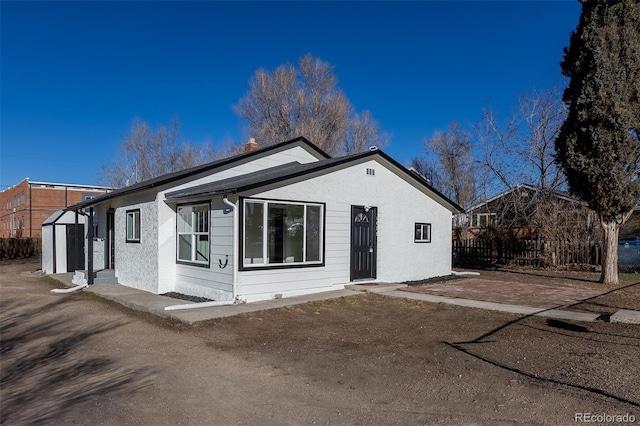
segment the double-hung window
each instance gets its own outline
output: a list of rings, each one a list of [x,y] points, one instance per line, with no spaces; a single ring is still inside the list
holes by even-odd
[[[431,243],[431,223],[415,223],[415,227],[414,242],[419,243]]]
[[[209,214],[210,208],[209,204],[199,204],[195,205],[186,205],[178,206],[177,211],[177,260],[183,262],[206,265],[209,265],[209,252],[210,248],[209,239]]]
[[[318,203],[292,202],[246,199],[243,205],[243,267],[247,268],[263,266],[286,266],[321,265],[323,261],[324,213],[324,205]]]
[[[128,210],[126,213],[126,242],[140,242],[140,209],[134,210]],[[98,234],[94,234],[95,237]]]

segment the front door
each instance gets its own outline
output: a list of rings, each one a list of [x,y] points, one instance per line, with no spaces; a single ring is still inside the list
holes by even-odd
[[[363,279],[372,279],[376,278],[376,257],[377,253],[376,246],[377,210],[375,207],[361,206],[351,206],[351,281]]]
[[[115,269],[115,244],[114,239],[115,217],[115,213],[114,209],[107,209],[107,218],[106,249],[107,253],[106,258],[107,261],[105,265],[107,269]]]

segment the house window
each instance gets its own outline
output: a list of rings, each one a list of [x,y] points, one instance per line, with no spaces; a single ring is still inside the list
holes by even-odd
[[[177,213],[177,257],[178,261],[196,264],[209,265],[209,214],[210,208],[209,204],[198,204],[196,205],[188,205],[178,206]]]
[[[431,243],[431,223],[415,223],[415,231],[414,242],[419,243]]]
[[[495,213],[479,213],[472,216],[472,221],[471,226],[485,228],[495,223]]]
[[[134,210],[128,210],[126,213],[126,242],[140,242],[140,209]],[[96,234],[94,237],[98,235]]]
[[[243,208],[243,267],[270,266],[288,266],[317,265],[322,264],[322,253],[324,213],[324,205],[315,203],[268,201],[263,200],[245,200]]]

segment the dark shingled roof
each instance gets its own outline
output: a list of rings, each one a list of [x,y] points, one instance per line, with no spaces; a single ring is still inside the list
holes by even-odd
[[[377,149],[336,158],[331,158],[304,138],[298,138],[262,150],[254,151],[187,170],[166,175],[128,187],[117,190],[105,195],[78,204],[69,208],[74,210],[92,205],[119,196],[155,187],[208,171],[253,155],[300,141],[311,146],[325,157],[325,159],[304,164],[293,162],[231,178],[166,193],[166,201],[176,201],[203,198],[209,196],[236,193],[279,183],[291,179],[374,156],[379,156],[394,166],[408,178],[438,197],[453,210],[463,212],[462,208],[434,188],[423,178],[407,169],[385,153]]]
[[[233,193],[237,193],[266,186],[327,169],[332,167],[350,163],[356,160],[378,155],[390,162],[397,167],[409,177],[442,199],[455,210],[462,211],[462,208],[435,189],[425,180],[418,175],[410,171],[383,152],[378,150],[374,150],[336,158],[332,158],[304,164],[294,162],[255,172],[214,182],[167,193],[165,198],[169,201],[177,201]]]
[[[235,162],[239,162],[248,158],[265,154],[296,142],[301,142],[311,148],[323,157],[330,158],[329,155],[303,137],[299,137],[275,145],[225,158],[191,168],[167,174],[154,178],[129,186],[115,190],[107,194],[84,201],[70,207],[66,210],[78,210],[123,195],[129,194],[156,187],[205,172],[217,169]]]

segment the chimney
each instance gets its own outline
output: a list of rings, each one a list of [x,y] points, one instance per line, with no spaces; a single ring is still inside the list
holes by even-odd
[[[258,145],[254,138],[249,138],[245,146],[244,150],[245,152],[249,152],[254,151],[258,149]]]

